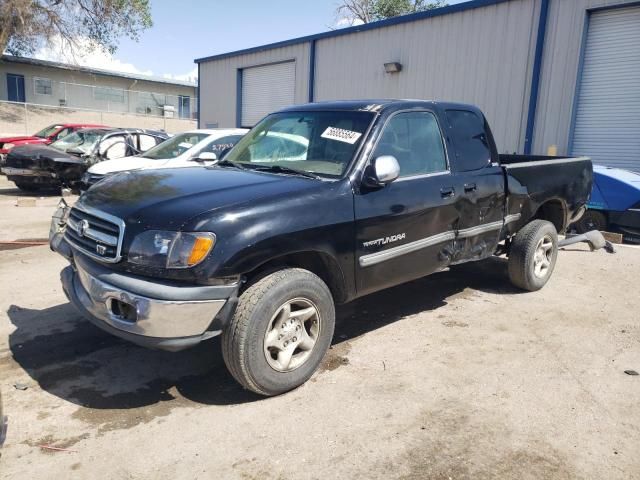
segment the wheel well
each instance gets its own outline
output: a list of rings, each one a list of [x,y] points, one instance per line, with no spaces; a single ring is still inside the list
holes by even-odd
[[[323,280],[328,287],[336,303],[342,303],[346,301],[348,296],[345,280],[341,269],[336,260],[328,254],[315,251],[305,251],[285,255],[271,260],[259,266],[246,274],[247,280],[245,284],[245,288],[259,279],[274,272],[283,268],[301,268],[309,271],[313,273]]]
[[[538,209],[534,217],[536,219],[546,220],[552,223],[559,233],[564,231],[566,227],[566,209],[564,204],[559,200],[550,200],[541,205]]]

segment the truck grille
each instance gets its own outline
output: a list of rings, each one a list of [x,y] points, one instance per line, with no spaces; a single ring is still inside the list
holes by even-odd
[[[76,206],[71,209],[67,222],[67,227],[65,233],[65,239],[73,246],[87,255],[100,261],[112,263],[121,260],[121,249],[124,232],[124,222],[117,218],[96,210],[87,211]]]

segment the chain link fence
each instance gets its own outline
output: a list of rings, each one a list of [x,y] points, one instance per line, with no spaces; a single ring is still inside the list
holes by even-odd
[[[46,97],[47,101],[37,102],[45,104],[58,103],[55,106],[89,109],[93,110],[165,117],[170,118],[193,119],[197,118],[197,100],[194,96],[186,94],[178,95],[149,91],[129,90],[115,87],[86,85],[74,83],[48,81],[43,85],[38,83],[39,79],[34,78],[34,90],[38,99]],[[38,91],[47,93],[38,95]]]
[[[176,116],[163,116],[133,113],[128,111],[100,111],[68,106],[56,106],[37,104],[0,101],[0,136],[25,134],[29,135],[50,125],[58,123],[86,123],[117,127],[160,129],[171,133],[175,133],[196,128],[197,124],[196,120],[189,118],[180,118]]]

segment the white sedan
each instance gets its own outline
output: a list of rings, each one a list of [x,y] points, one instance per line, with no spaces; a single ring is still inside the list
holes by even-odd
[[[218,159],[240,140],[248,132],[248,129],[201,129],[180,133],[139,155],[104,161],[97,163],[87,170],[83,178],[84,188],[88,188],[106,176],[114,173],[133,170],[190,167],[210,165]]]

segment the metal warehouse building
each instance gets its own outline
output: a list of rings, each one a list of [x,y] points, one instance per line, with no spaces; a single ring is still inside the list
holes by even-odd
[[[466,102],[478,105],[488,115],[500,152],[543,153],[556,149],[558,154],[589,155],[596,163],[640,170],[640,0],[475,0],[438,9],[239,51],[198,59],[200,100],[199,121],[201,126],[252,126],[265,114],[289,104],[340,99],[385,98],[417,98]]]

